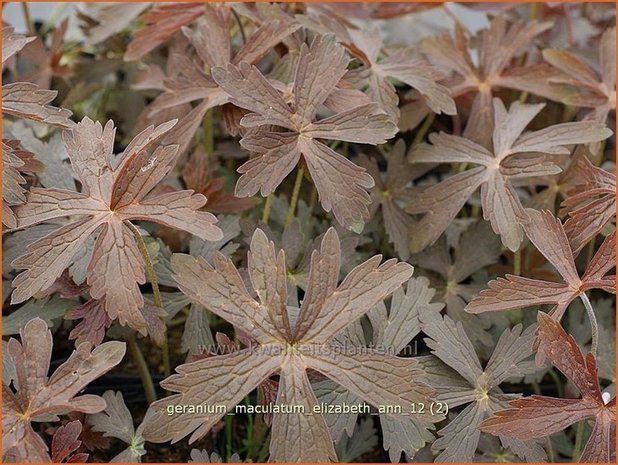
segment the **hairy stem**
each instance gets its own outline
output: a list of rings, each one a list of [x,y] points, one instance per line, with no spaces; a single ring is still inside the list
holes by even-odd
[[[304,170],[303,166],[299,166],[296,176],[295,180],[292,194],[286,218],[285,223],[286,226],[292,222],[296,208],[304,174]]]
[[[22,12],[24,17],[24,21],[26,25],[27,29],[29,35],[32,36],[36,34],[36,32],[32,18],[30,12],[29,6],[27,2],[22,2],[21,4]]]
[[[265,224],[267,224],[269,219],[273,198],[273,195],[271,192],[266,198],[264,206],[262,213],[261,222]]]
[[[126,223],[132,232],[136,240],[140,252],[144,260],[146,268],[151,284],[153,292],[154,305],[160,308],[163,308],[161,296],[156,275],[152,261],[143,238],[137,228],[129,222]],[[171,369],[169,347],[167,335],[167,326],[164,324],[165,333],[161,347],[164,371],[164,374],[167,378],[171,373]]]
[[[136,365],[143,384],[147,402],[150,404],[158,399],[157,398],[153,381],[147,364],[137,342],[134,334],[131,334],[127,341],[130,354],[133,360]]]
[[[589,318],[591,326],[592,331],[591,352],[595,358],[597,354],[598,340],[598,325],[595,314],[590,301],[588,297],[585,293],[581,293],[579,297],[583,303]]]

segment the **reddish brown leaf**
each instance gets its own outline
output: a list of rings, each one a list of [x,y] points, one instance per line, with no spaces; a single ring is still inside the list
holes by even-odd
[[[293,169],[302,154],[314,182],[323,208],[332,212],[341,224],[352,229],[359,229],[368,215],[369,196],[365,190],[374,185],[373,179],[363,170],[316,139],[328,139],[373,144],[382,143],[393,135],[396,128],[387,115],[380,113],[374,105],[359,106],[319,121],[315,121],[317,110],[331,93],[347,69],[348,59],[343,48],[337,44],[332,36],[316,36],[310,47],[303,45],[296,68],[293,89],[293,109],[289,108],[284,98],[255,67],[242,62],[239,67],[213,68],[213,78],[231,97],[232,103],[253,112],[242,118],[241,125],[248,127],[274,125],[286,128],[288,132],[278,133],[263,131],[244,137],[241,142],[245,148],[258,154],[238,170],[243,174],[237,184],[236,195],[249,196],[259,192],[265,196],[272,192]]]
[[[547,66],[532,65],[519,68],[510,68],[511,62],[529,48],[532,42],[537,36],[551,27],[551,23],[533,21],[508,24],[504,15],[496,15],[491,22],[489,28],[482,31],[476,51],[480,57],[478,65],[474,62],[469,40],[466,36],[462,25],[456,22],[454,37],[448,35],[426,38],[422,43],[423,48],[429,59],[446,72],[454,73],[454,78],[450,84],[451,96],[456,97],[472,92],[476,93],[471,109],[464,136],[485,146],[489,145],[494,124],[492,116],[492,96],[497,89],[505,87],[556,99],[558,94],[550,85],[549,79],[558,74]]]
[[[484,369],[461,323],[453,321],[449,316],[441,317],[437,312],[422,312],[420,316],[423,332],[431,338],[425,340],[433,353],[465,379],[467,385],[448,390],[437,398],[448,403],[449,409],[460,405],[469,404],[458,416],[438,432],[439,437],[432,446],[432,450],[441,451],[435,461],[468,461],[474,457],[480,438],[479,424],[513,396],[504,394],[499,386],[508,377],[525,374],[525,360],[533,354],[534,327],[529,327],[522,331],[521,325],[505,330],[500,337],[489,360]],[[516,451],[521,455],[527,454],[533,446],[529,444]]]
[[[137,60],[167,40],[179,31],[184,26],[192,22],[205,12],[203,4],[197,3],[184,3],[182,4],[172,4],[156,5],[150,10],[141,16],[141,20],[145,23],[145,27],[137,32],[134,36],[133,40],[128,46],[124,58],[127,61]]]
[[[73,463],[86,462],[89,454],[85,453],[81,453],[73,454],[78,450],[82,443],[79,439],[82,429],[82,425],[80,421],[76,420],[58,428],[53,435],[51,447],[51,461],[57,463]]]
[[[561,222],[548,211],[540,212],[530,209],[526,210],[530,220],[524,227],[530,240],[561,275],[565,283],[550,282],[510,275],[488,282],[489,288],[480,292],[466,307],[466,311],[473,313],[480,313],[488,311],[500,311],[546,304],[556,305],[550,313],[555,320],[559,321],[571,302],[588,290],[599,288],[615,294],[615,276],[605,276],[615,265],[615,234],[608,236],[593,258],[581,279],[575,267],[574,258],[568,240]]]
[[[77,396],[82,389],[92,381],[104,374],[120,362],[126,351],[124,342],[108,342],[91,351],[90,344],[81,344],[61,366],[48,379],[48,374],[52,347],[52,336],[43,320],[37,318],[30,321],[21,331],[21,343],[14,339],[9,339],[8,350],[16,371],[15,386],[18,392],[14,393],[8,386],[3,384],[3,448],[6,453],[13,454],[18,461],[31,462],[46,462],[50,460],[45,443],[32,427],[31,422],[44,415],[76,411],[88,413],[95,413],[105,409],[105,401],[98,396],[90,395]]]
[[[606,29],[599,42],[600,75],[577,55],[566,50],[556,49],[543,49],[543,58],[558,70],[558,74],[550,78],[550,84],[554,84],[564,104],[593,109],[584,116],[583,120],[594,121],[605,123],[610,112],[615,110],[616,100],[616,77],[615,73],[616,61],[616,27]],[[599,146],[598,142],[592,146],[591,151],[597,153]]]
[[[146,129],[134,138],[119,157],[113,158],[112,149],[115,129],[111,120],[104,128],[87,117],[71,131],[65,134],[65,144],[75,173],[82,185],[82,193],[56,189],[32,188],[27,197],[27,203],[19,208],[17,215],[19,228],[61,217],[86,214],[86,218],[67,225],[30,245],[27,254],[15,260],[14,267],[26,269],[14,279],[13,303],[20,302],[53,284],[92,235],[96,235],[96,242],[88,265],[87,278],[92,298],[104,301],[107,315],[145,334],[148,330],[148,322],[141,310],[144,303],[138,284],[145,283],[144,264],[136,242],[130,221],[146,220],[187,231],[206,240],[216,240],[222,238],[222,232],[214,225],[216,218],[208,212],[199,211],[206,201],[204,196],[187,191],[180,191],[155,197],[147,195],[155,186],[175,165],[176,146],[160,146],[150,154],[149,150],[163,134],[173,126],[174,121]]]
[[[336,286],[339,264],[339,239],[332,228],[324,237],[320,252],[315,252],[311,267],[317,267],[307,289],[308,305],[302,308],[296,322],[292,322],[285,304],[285,264],[282,252],[277,254],[261,230],[255,231],[251,245],[251,279],[259,297],[260,303],[251,298],[233,264],[220,255],[215,260],[214,270],[203,260],[195,261],[189,257],[173,259],[172,265],[180,288],[212,312],[224,318],[248,333],[255,342],[252,347],[227,355],[215,356],[180,366],[177,374],[162,383],[165,388],[178,393],[152,405],[152,416],[145,422],[144,437],[153,442],[176,441],[193,432],[190,441],[194,441],[209,431],[225,412],[167,416],[166,409],[170,406],[191,403],[221,404],[231,409],[248,393],[277,371],[281,371],[277,404],[292,402],[309,408],[317,402],[305,371],[310,368],[334,379],[355,394],[373,404],[387,403],[399,405],[430,398],[432,390],[414,378],[422,375],[414,360],[390,356],[371,351],[360,355],[331,353],[330,341],[411,276],[411,267],[407,264],[388,261],[378,267],[380,257],[375,257],[352,270],[340,285]],[[335,457],[330,434],[321,415],[296,412],[273,417],[273,434],[280,440],[271,442],[271,460],[324,460]],[[299,435],[310,434],[313,441],[301,441]],[[287,321],[299,328],[293,335]],[[424,421],[433,422],[439,419],[429,416]]]
[[[2,109],[3,113],[26,119],[66,128],[72,127],[73,123],[68,119],[72,113],[68,110],[63,109],[52,106],[48,104],[56,98],[57,91],[44,90],[32,83],[20,82],[2,85]]]
[[[588,241],[597,235],[610,220],[615,219],[616,207],[616,175],[594,166],[586,157],[580,157],[575,168],[578,175],[582,176],[583,182],[575,187],[568,193],[568,197],[563,201],[561,213],[568,213],[569,218],[565,223],[564,227],[572,248],[576,252],[580,251]]]
[[[613,445],[612,432],[615,428],[616,408],[616,399],[604,400],[599,385],[595,357],[591,354],[584,355],[573,338],[566,333],[559,323],[540,311],[538,315],[539,325],[540,349],[551,362],[579,388],[581,395],[581,399],[560,399],[542,396],[535,396],[511,401],[508,409],[499,411],[480,425],[481,430],[493,434],[513,437],[519,439],[529,439],[548,436],[556,433],[581,420],[591,417],[595,419],[595,426],[582,455],[581,462],[610,462],[610,449]]]
[[[65,314],[65,319],[70,320],[82,319],[74,328],[69,335],[69,339],[76,340],[76,346],[84,342],[88,342],[97,347],[103,341],[106,330],[112,325],[112,320],[105,311],[105,299],[100,300],[90,299],[85,303],[76,307]]]
[[[241,61],[252,64],[256,63],[271,51],[273,47],[295,31],[300,26],[285,15],[281,15],[275,20],[263,22],[233,55],[230,26],[230,8],[226,6],[216,6],[202,4],[202,21],[198,23],[195,30],[184,28],[183,32],[195,50],[198,59],[192,61],[184,56],[173,55],[179,65],[171,69],[169,77],[162,81],[165,91],[157,97],[152,106],[151,116],[162,110],[176,107],[194,101],[201,101],[188,114],[180,119],[176,128],[166,137],[165,141],[179,144],[181,153],[185,151],[208,110],[229,103],[229,96],[211,79],[210,70],[216,66],[225,66],[231,63],[237,64]]]
[[[413,249],[417,249],[433,243],[480,184],[484,218],[490,221],[494,232],[501,236],[503,244],[512,251],[518,250],[524,236],[521,224],[528,220],[511,180],[559,173],[562,169],[550,159],[540,154],[570,154],[567,144],[584,143],[606,139],[612,132],[602,124],[583,122],[557,124],[537,131],[523,133],[524,129],[545,105],[525,105],[515,101],[507,111],[502,101],[496,98],[494,102],[494,126],[491,151],[465,138],[442,133],[429,135],[432,145],[424,144],[415,147],[410,156],[410,161],[419,162],[473,163],[482,166],[452,176],[440,184],[428,188],[414,199],[409,210],[416,213],[427,211],[429,216],[419,224],[428,228]]]

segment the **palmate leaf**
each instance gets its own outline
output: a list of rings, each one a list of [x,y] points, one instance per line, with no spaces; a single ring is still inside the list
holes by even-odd
[[[124,61],[131,61],[139,59],[169,39],[183,27],[191,23],[205,13],[205,5],[200,3],[185,3],[181,4],[169,4],[159,5],[155,4],[147,11],[141,15],[140,19],[144,22],[145,26],[136,32],[131,43],[127,47],[124,57]],[[130,15],[134,16],[144,10],[147,6],[140,8],[135,7],[130,9]],[[116,15],[122,13],[116,9]]]
[[[95,413],[104,409],[106,404],[102,398],[92,395],[76,396],[91,382],[104,374],[120,362],[126,351],[125,344],[121,342],[107,342],[92,350],[90,344],[81,344],[62,365],[58,367],[51,377],[47,376],[51,359],[52,343],[52,336],[45,322],[36,317],[26,325],[21,332],[21,343],[14,339],[9,340],[8,351],[15,368],[14,393],[9,386],[3,384],[3,453],[19,462],[49,462],[48,448],[44,441],[32,428],[31,422],[43,417],[74,411],[89,413]]]
[[[338,222],[349,229],[359,229],[367,218],[370,199],[366,189],[373,187],[374,181],[364,170],[330,148],[319,139],[375,144],[383,143],[395,134],[396,128],[389,116],[381,112],[375,104],[357,106],[316,122],[316,114],[346,72],[349,60],[343,48],[330,36],[316,36],[309,48],[303,44],[296,67],[290,107],[282,95],[257,69],[244,62],[237,66],[229,65],[226,69],[219,67],[213,68],[213,78],[230,96],[232,103],[251,112],[240,120],[243,127],[255,127],[272,125],[284,128],[282,133],[262,128],[243,137],[241,145],[256,155],[238,169],[242,174],[236,186],[236,195],[243,197],[255,195],[258,191],[264,196],[271,194],[297,164],[302,156],[318,192],[320,202],[326,211],[332,211]]]
[[[368,96],[397,121],[399,117],[398,96],[391,79],[395,79],[417,90],[430,109],[437,113],[456,114],[456,108],[448,89],[439,83],[438,79],[443,77],[442,73],[411,47],[401,48],[387,55],[382,54],[383,42],[379,29],[355,29],[343,18],[332,12],[316,11],[311,10],[305,15],[296,15],[296,19],[309,29],[321,34],[334,33],[337,39],[354,56],[362,62],[362,66],[347,73],[346,78],[360,88],[366,87]]]
[[[501,246],[499,238],[493,234],[489,225],[481,220],[469,225],[461,234],[457,243],[451,251],[445,234],[432,246],[417,254],[411,255],[410,262],[422,268],[439,274],[440,278],[432,279],[432,285],[436,290],[436,301],[446,303],[446,312],[453,320],[461,322],[466,333],[476,347],[482,346],[487,347],[493,346],[494,341],[488,330],[491,325],[491,320],[486,317],[467,314],[464,309],[472,297],[480,290],[478,284],[466,282],[472,274],[498,261],[501,253]]]
[[[2,113],[11,115],[64,128],[69,128],[74,124],[68,119],[72,114],[69,110],[53,107],[48,104],[56,98],[57,91],[45,90],[32,83],[24,82],[17,82],[2,85]],[[14,28],[5,25],[2,32],[3,38],[2,63],[18,52],[27,44],[36,38],[28,38],[14,33]]]
[[[616,27],[605,30],[599,43],[600,76],[594,69],[581,58],[575,54],[566,50],[548,48],[542,51],[545,60],[558,70],[559,74],[550,78],[550,84],[555,85],[563,103],[578,107],[593,108],[584,115],[583,120],[606,123],[609,112],[615,110],[616,100]],[[595,154],[598,150],[599,144],[594,144],[591,150]]]
[[[230,26],[231,6],[214,6],[206,4],[198,4],[200,20],[194,29],[182,28],[183,33],[198,55],[193,61],[176,53],[172,58],[179,63],[163,81],[164,92],[157,97],[151,106],[149,116],[154,117],[159,114],[187,103],[197,101],[198,103],[189,113],[180,118],[178,124],[165,138],[164,142],[176,143],[180,145],[179,152],[184,152],[191,142],[194,134],[203,120],[204,116],[209,109],[225,105],[229,102],[229,96],[212,78],[210,71],[213,67],[244,62],[255,65],[263,58],[279,43],[299,28],[299,25],[283,14],[275,21],[264,21],[238,50],[233,50]],[[168,18],[164,10],[177,9],[179,5],[166,5],[152,10],[146,15],[154,15],[160,8],[162,17]]]
[[[403,206],[414,198],[415,187],[409,187],[410,183],[430,170],[432,164],[422,164],[410,165],[406,160],[406,149],[404,140],[398,140],[394,145],[391,152],[387,158],[387,169],[385,174],[381,173],[376,159],[361,155],[358,164],[366,169],[375,181],[375,185],[370,191],[373,208],[381,208],[385,229],[399,257],[403,260],[409,259],[409,250],[410,236],[413,232],[414,222],[411,216],[404,211]]]
[[[371,347],[392,355],[399,355],[408,344],[421,330],[419,315],[426,312],[433,313],[439,312],[444,305],[440,303],[431,303],[435,291],[429,287],[427,278],[411,278],[407,283],[405,289],[399,288],[393,295],[389,309],[381,302],[368,313],[373,331]],[[395,418],[387,414],[379,414],[382,428],[384,450],[388,451],[391,462],[400,462],[402,451],[409,457],[413,457],[425,444],[433,439],[433,425],[417,421],[414,417],[403,419]],[[327,380],[314,385],[318,394],[318,401],[333,405],[356,405],[362,402],[361,398],[349,391],[338,386],[331,381]],[[326,421],[335,440],[342,442],[347,439],[342,433],[346,431],[348,436],[352,436],[358,415],[353,413],[326,415]],[[335,339],[339,344],[361,348],[368,344],[358,320]]]
[[[186,190],[152,197],[147,195],[154,187],[174,166],[177,146],[160,146],[150,153],[150,149],[162,135],[174,125],[174,120],[157,127],[150,127],[135,137],[120,156],[114,158],[112,152],[115,129],[111,120],[104,127],[86,117],[72,131],[65,133],[65,144],[73,170],[82,187],[82,193],[58,189],[33,188],[27,195],[27,203],[16,210],[19,229],[57,218],[77,215],[82,217],[29,245],[27,253],[13,261],[14,268],[26,269],[13,280],[12,303],[18,303],[51,286],[69,265],[91,236],[97,236],[87,270],[87,280],[92,298],[105,301],[105,309],[109,317],[147,334],[147,316],[143,314],[144,301],[138,286],[145,282],[144,264],[132,231],[129,227],[131,220],[144,220],[187,231],[206,240],[219,240],[222,234],[212,214],[198,210],[207,202],[204,196]]]
[[[88,421],[93,431],[103,433],[103,437],[113,437],[119,439],[129,446],[113,458],[110,462],[122,462],[137,463],[141,462],[141,458],[146,452],[144,445],[144,440],[141,434],[143,428],[142,424],[135,428],[131,413],[125,404],[122,394],[120,392],[106,391],[102,396],[107,405],[104,411],[89,416]]]
[[[436,185],[430,186],[417,196],[407,209],[411,213],[428,212],[417,226],[419,232],[412,244],[413,251],[417,252],[436,241],[476,189],[480,186],[484,218],[490,222],[495,233],[500,235],[504,245],[512,251],[518,250],[525,234],[521,224],[527,221],[528,217],[512,184],[512,179],[521,179],[560,173],[561,169],[548,155],[569,155],[568,145],[604,140],[613,133],[603,124],[591,122],[578,122],[557,124],[537,131],[523,132],[526,127],[543,108],[544,104],[529,105],[514,102],[507,111],[502,101],[496,98],[493,102],[494,123],[491,150],[467,139],[443,133],[431,134],[429,138],[432,144],[419,144],[410,155],[411,162],[432,162],[476,164],[481,166],[454,175]]]
[[[564,283],[550,282],[510,275],[488,282],[489,288],[482,291],[466,306],[466,312],[479,313],[490,311],[501,311],[547,304],[555,305],[549,313],[555,320],[560,321],[570,303],[579,296],[591,289],[600,289],[615,294],[616,290],[615,276],[606,274],[615,267],[616,253],[616,238],[615,233],[607,237],[596,253],[582,276],[578,274],[569,242],[561,222],[548,211],[541,212],[534,210],[526,209],[530,221],[523,226],[529,239],[562,276]]]
[[[508,88],[528,92],[548,98],[558,99],[559,95],[551,86],[549,80],[559,73],[546,64],[534,64],[521,67],[511,67],[511,62],[529,48],[536,37],[553,25],[549,22],[531,21],[525,24],[521,22],[509,24],[503,15],[496,15],[488,28],[482,31],[478,47],[479,64],[475,64],[470,48],[470,43],[461,24],[455,23],[454,38],[447,34],[423,39],[422,48],[432,62],[440,69],[455,75],[449,83],[450,93],[454,98],[471,92],[476,93],[470,111],[470,115],[464,132],[464,136],[484,146],[488,146],[494,126],[492,100],[494,93],[501,88]]]
[[[566,333],[559,323],[541,311],[538,315],[540,345],[539,350],[570,380],[576,385],[582,396],[578,399],[562,399],[536,395],[511,401],[508,409],[498,411],[480,425],[481,430],[496,435],[501,435],[523,440],[548,436],[557,433],[571,425],[586,418],[595,418],[595,425],[581,457],[580,462],[597,462],[606,463],[610,461],[610,451],[615,445],[616,398],[606,401],[603,397],[599,383],[595,357],[590,353],[584,355],[573,338]]]
[[[595,166],[585,157],[580,157],[575,168],[577,174],[583,178],[583,182],[569,191],[568,196],[562,203],[561,214],[568,213],[569,219],[565,222],[564,227],[574,252],[579,252],[585,245],[589,241],[599,233],[610,220],[615,219],[616,209],[616,175]]]
[[[307,415],[316,401],[306,369],[318,371],[372,405],[400,405],[408,411],[409,402],[429,401],[433,391],[418,380],[422,375],[414,360],[395,357],[371,350],[358,354],[334,349],[332,342],[334,338],[407,280],[413,272],[410,265],[389,260],[380,265],[381,257],[377,256],[358,266],[338,285],[340,245],[336,232],[332,228],[325,234],[320,250],[314,251],[306,296],[296,318],[291,317],[286,307],[285,258],[281,251],[276,254],[274,246],[259,228],[253,235],[249,265],[249,276],[259,299],[252,299],[232,261],[218,254],[212,267],[203,260],[183,255],[174,255],[172,265],[181,290],[212,312],[232,323],[238,330],[248,333],[255,342],[251,347],[229,354],[211,357],[177,367],[177,374],[164,381],[161,386],[177,394],[151,404],[152,416],[145,422],[144,439],[154,442],[178,441],[191,433],[190,443],[197,440],[212,428],[226,412],[167,415],[166,410],[169,406],[192,404],[224,405],[229,411],[259,384],[275,373],[281,374],[277,402],[305,406],[305,413],[282,414],[273,417],[271,461],[327,461],[336,459],[331,437],[322,414]],[[427,423],[439,421],[439,417],[419,415],[417,421]]]
[[[448,403],[449,409],[462,405],[469,404],[438,433],[439,437],[432,445],[433,450],[439,452],[435,462],[472,461],[480,439],[479,424],[493,412],[502,408],[506,400],[512,399],[513,395],[504,394],[498,385],[510,377],[524,374],[527,366],[525,362],[533,353],[533,343],[535,327],[531,326],[522,331],[521,325],[505,330],[500,337],[489,360],[484,369],[461,323],[453,321],[449,316],[440,317],[439,313],[424,312],[420,314],[423,332],[430,337],[426,341],[433,354],[458,373],[467,385],[454,386],[443,390],[437,398]],[[542,461],[545,457],[543,450],[532,441],[511,449],[522,458],[533,456],[535,461]],[[446,386],[450,386],[453,382],[447,378]],[[441,384],[445,384],[442,378],[437,378]]]
[[[456,107],[448,89],[439,83],[438,79],[442,77],[442,73],[411,48],[401,49],[379,60],[379,54],[382,47],[382,40],[378,30],[369,31],[361,30],[352,32],[357,48],[364,52],[366,59],[365,68],[361,67],[358,72],[362,80],[368,84],[368,95],[377,102],[390,114],[397,118],[400,114],[397,107],[398,100],[394,86],[389,82],[389,78],[393,78],[406,84],[417,90],[432,111],[452,115],[456,114]]]
[[[165,303],[164,307],[168,313],[168,321],[172,318],[183,308],[189,305],[189,313],[185,322],[180,351],[189,353],[189,355],[197,355],[202,353],[205,347],[214,347],[214,339],[210,328],[208,315],[203,306],[197,302],[193,302],[181,292],[163,292],[162,299]],[[241,232],[237,217],[219,215],[217,224],[222,231],[223,235],[222,239],[218,241],[204,241],[197,237],[192,238],[189,245],[189,254],[194,257],[201,257],[211,264],[217,252],[229,257],[240,245],[231,241]],[[157,261],[154,267],[156,272],[159,284],[174,288],[178,286],[172,275],[173,273],[170,262],[172,254],[168,247],[163,247],[157,257]]]

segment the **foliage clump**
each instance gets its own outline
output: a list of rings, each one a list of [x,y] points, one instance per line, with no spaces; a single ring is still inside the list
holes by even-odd
[[[615,461],[615,103],[615,14],[612,5],[596,4],[405,4],[267,3],[73,4],[59,25],[28,23],[28,34],[3,25],[3,347],[3,460],[19,462],[300,462]]]

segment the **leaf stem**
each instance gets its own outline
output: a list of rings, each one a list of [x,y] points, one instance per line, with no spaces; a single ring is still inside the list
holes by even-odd
[[[303,166],[299,166],[296,176],[295,180],[292,194],[285,222],[285,226],[289,225],[292,222],[296,208],[304,174],[304,170]]]
[[[513,275],[520,276],[521,274],[521,247],[516,251],[514,253]]]
[[[233,416],[229,415],[226,415],[224,421],[225,435],[225,439],[226,443],[225,446],[226,450],[225,454],[226,462],[228,462],[232,454],[232,432],[233,434],[232,426],[233,426],[232,422]]]
[[[151,375],[147,364],[137,342],[134,333],[129,336],[127,343],[133,360],[136,365],[143,384],[147,402],[150,404],[157,400],[156,393]]]
[[[554,369],[552,369],[547,372],[557,386],[557,391],[559,399],[560,398],[564,398],[564,392],[560,379],[558,375]]]
[[[206,113],[203,119],[204,148],[204,149],[208,158],[214,153],[214,144],[213,121],[213,112],[210,108]]]
[[[428,132],[432,125],[435,119],[435,113],[431,112],[426,118],[422,125],[419,129],[412,143],[412,147],[422,142],[425,136]]]
[[[24,21],[26,25],[28,32],[30,36],[37,34],[32,19],[28,3],[26,2],[22,2],[21,4],[22,12],[24,17]]]
[[[242,39],[243,44],[246,44],[246,35],[240,18],[237,12],[232,8],[232,13],[238,25]]]
[[[152,286],[154,305],[160,308],[163,308],[161,296],[156,275],[153,264],[145,243],[139,231],[135,226],[128,222],[125,223],[132,232],[136,240],[140,252],[144,260],[147,272]],[[164,375],[168,378],[171,374],[170,354],[167,333],[167,326],[164,324],[165,332],[161,346],[164,371]]]
[[[312,185],[312,188],[310,196],[309,205],[309,210],[312,212],[317,202],[318,195],[315,185]]]
[[[268,454],[270,441],[271,432],[269,432],[266,437],[258,456],[257,463],[264,463]]]
[[[581,420],[577,425],[575,441],[573,452],[572,461],[574,463],[578,463],[582,452],[583,440],[584,428],[585,424],[585,420]]]
[[[273,195],[271,192],[266,198],[263,211],[262,213],[261,222],[265,224],[267,224],[269,219],[273,198]]]
[[[548,457],[550,463],[554,463],[556,461],[554,451],[552,446],[550,436],[545,438]]]
[[[595,314],[590,301],[588,297],[585,293],[581,293],[579,297],[583,303],[589,318],[591,326],[592,332],[591,350],[590,351],[596,359],[598,343],[598,325]]]

